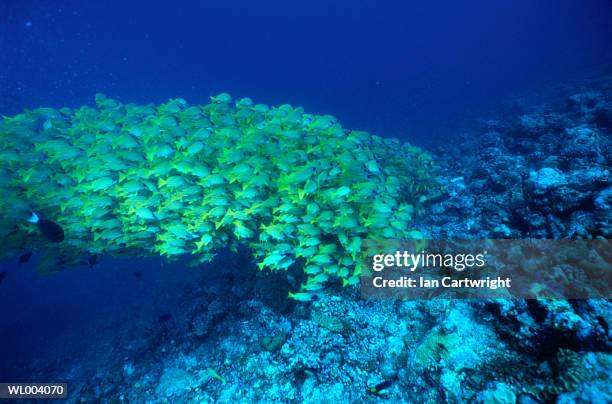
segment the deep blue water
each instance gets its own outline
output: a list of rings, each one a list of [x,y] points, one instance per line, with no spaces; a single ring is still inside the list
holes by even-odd
[[[8,274],[0,289],[0,317],[2,321],[0,328],[1,341],[0,348],[0,374],[2,381],[32,381],[33,369],[39,367],[42,374],[54,373],[66,368],[66,363],[80,363],[83,368],[91,367],[111,354],[114,342],[119,334],[132,334],[134,343],[145,334],[159,326],[158,320],[160,316],[168,314],[175,316],[180,307],[178,300],[187,287],[195,287],[202,282],[211,282],[211,276],[205,272],[188,267],[183,262],[170,264],[164,260],[155,258],[127,259],[116,259],[106,258],[97,266],[92,269],[85,266],[43,277],[34,269],[41,254],[35,254],[30,262],[23,264],[0,263],[2,270]]]
[[[551,89],[560,82],[579,80],[610,67],[612,28],[610,22],[612,3],[606,0],[515,1],[511,0],[481,1],[382,2],[373,0],[288,2],[284,1],[207,1],[189,0],[178,3],[155,1],[63,1],[1,0],[0,13],[0,113],[11,114],[30,106],[74,106],[92,102],[97,91],[127,102],[160,102],[180,96],[192,103],[206,102],[210,94],[225,91],[275,105],[286,103],[303,106],[309,111],[337,115],[345,126],[415,141],[450,134],[463,124],[497,109],[510,97]]]
[[[454,136],[460,129],[502,110],[514,97],[536,97],[555,92],[566,83],[579,82],[612,70],[612,2],[605,0],[530,0],[432,1],[426,2],[358,0],[350,1],[313,0],[308,2],[270,1],[66,1],[0,0],[0,115],[13,115],[27,108],[91,105],[97,91],[127,103],[159,103],[178,96],[193,104],[208,102],[209,96],[224,91],[274,105],[286,103],[303,107],[309,112],[335,114],[344,126],[426,145]],[[36,254],[28,264],[0,263],[7,276],[0,284],[0,375],[26,381],[29,369],[17,368],[18,364],[35,364],[39,355],[46,368],[41,373],[54,374],[48,363],[83,357],[83,367],[102,362],[106,346],[113,346],[113,329],[122,329],[122,336],[156,327],[160,314],[179,312],[183,289],[207,281],[207,274],[159,259],[104,259],[94,270],[84,267],[44,277],[35,272]]]

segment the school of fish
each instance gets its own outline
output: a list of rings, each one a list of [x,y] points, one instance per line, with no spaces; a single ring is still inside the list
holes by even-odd
[[[39,108],[0,120],[0,260],[21,256],[24,248],[40,252],[44,258],[39,260],[40,270],[49,272],[85,262],[88,255],[138,256],[161,255],[172,258],[192,254],[195,264],[212,260],[218,248],[248,245],[260,269],[283,270],[299,264],[307,279],[291,298],[308,301],[332,278],[339,279],[346,285],[358,283],[360,270],[359,259],[361,239],[393,238],[398,239],[422,237],[411,225],[414,216],[438,187],[432,157],[420,149],[395,139],[386,139],[363,132],[343,129],[334,116],[310,114],[286,104],[272,108],[245,98],[235,101],[226,93],[211,98],[210,104],[189,106],[185,100],[174,99],[160,106],[125,104],[98,94],[94,105],[77,108]],[[66,238],[60,243],[48,243],[26,219],[34,211],[61,224]]]

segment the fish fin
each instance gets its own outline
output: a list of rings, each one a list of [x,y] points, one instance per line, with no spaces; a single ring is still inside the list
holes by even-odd
[[[31,217],[26,220],[31,223],[37,223],[39,221],[39,217],[38,216],[35,212],[32,211],[31,213]]]

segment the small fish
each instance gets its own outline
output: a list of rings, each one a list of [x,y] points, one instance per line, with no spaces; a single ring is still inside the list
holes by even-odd
[[[18,264],[20,264],[27,263],[32,256],[34,254],[30,251],[28,251],[20,256],[18,260]]]
[[[313,367],[305,367],[304,366],[303,371],[307,376],[316,376],[317,374],[317,369]]]
[[[0,273],[0,285],[3,282],[7,275],[7,272],[5,271],[1,272]]]
[[[387,380],[380,383],[375,386],[368,389],[368,392],[375,395],[379,395],[392,386],[393,382],[394,381],[388,380]]]
[[[207,373],[212,377],[217,380],[218,380],[223,383],[227,383],[226,382],[225,378],[218,374],[215,370],[211,368],[207,368]]]
[[[448,350],[443,344],[439,343],[436,344],[439,349],[444,352],[448,352]]]
[[[308,292],[299,292],[295,293],[289,292],[288,294],[288,298],[299,301],[306,302],[313,300],[313,294]]]
[[[28,220],[28,222],[36,224],[43,235],[50,241],[56,243],[64,241],[64,231],[62,227],[58,224],[50,220],[44,219],[40,219],[36,213],[31,212],[31,216]]]

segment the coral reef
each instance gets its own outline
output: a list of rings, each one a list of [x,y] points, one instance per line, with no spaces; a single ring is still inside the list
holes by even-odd
[[[612,189],[611,167],[612,163],[612,125],[610,119],[612,115],[612,81],[608,78],[596,84],[595,88],[575,89],[565,99],[548,105],[531,107],[529,113],[514,115],[498,120],[486,121],[480,133],[463,133],[458,140],[441,147],[438,160],[444,169],[449,198],[435,207],[435,222],[431,231],[443,238],[471,237],[490,238],[609,238],[612,234],[612,216],[610,212]],[[463,217],[463,223],[457,223],[456,217]]]
[[[162,339],[152,334],[145,344],[135,349],[126,350],[127,340],[113,345],[112,357],[124,360],[107,362],[99,377],[85,378],[73,387],[93,402],[122,396],[124,401],[183,402],[328,402],[333,399],[342,402],[466,402],[503,403],[507,402],[538,403],[577,399],[580,403],[612,395],[610,376],[612,356],[608,347],[565,347],[541,340],[552,331],[537,328],[537,319],[527,322],[530,313],[517,313],[532,333],[509,335],[504,329],[512,315],[494,315],[490,307],[467,301],[360,301],[350,289],[341,289],[308,304],[298,304],[292,312],[281,315],[257,299],[239,299],[241,291],[210,282],[187,293],[183,300],[186,304]],[[190,333],[188,319],[203,310],[199,297],[217,293],[220,302],[228,302],[228,314],[203,337]],[[262,278],[267,277],[254,266],[233,268]],[[370,389],[386,381],[390,385],[375,396]],[[105,391],[100,388],[111,382],[115,390]],[[125,372],[126,364],[138,363],[129,373]],[[499,300],[511,311],[511,301]],[[269,285],[262,293],[275,293]]]

